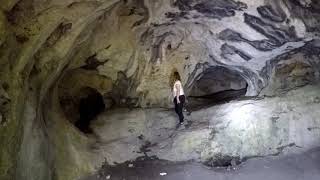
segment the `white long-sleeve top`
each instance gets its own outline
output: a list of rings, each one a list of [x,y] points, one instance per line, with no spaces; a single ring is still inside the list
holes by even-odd
[[[173,97],[175,97],[178,89],[176,88],[178,87],[180,88],[180,92],[179,95],[184,95],[184,91],[181,83],[179,80],[175,82],[173,88]]]

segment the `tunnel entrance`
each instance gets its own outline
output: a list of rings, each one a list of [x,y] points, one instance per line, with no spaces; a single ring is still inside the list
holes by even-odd
[[[90,122],[99,114],[104,111],[105,107],[104,100],[103,102],[103,97],[97,90],[87,87],[88,88],[84,88],[81,90],[84,95],[80,98],[79,103],[78,109],[79,115],[79,119],[75,122],[75,126],[80,130],[85,133],[92,133],[92,131],[90,127]]]
[[[112,80],[110,78],[100,75],[95,71],[80,69],[74,69],[67,72],[61,79],[58,84],[58,96],[61,109],[66,120],[67,120],[74,125],[84,132],[87,133],[91,132],[89,126],[91,121],[100,113],[106,109],[110,109],[113,105],[113,101],[112,96],[109,95],[113,88]]]
[[[189,108],[194,110],[199,109],[204,107],[227,102],[231,100],[238,99],[245,96],[247,89],[248,85],[245,79],[236,71],[223,67],[218,66],[209,68],[202,73],[193,84],[190,91],[189,90],[188,99],[189,103],[188,104]]]
[[[90,128],[90,122],[97,117],[97,115],[105,110],[105,104],[102,96],[96,89],[89,87],[84,87],[77,89],[77,88],[73,91],[69,92],[68,90],[61,88],[59,92],[59,100],[61,108],[64,113],[65,117],[81,131],[85,133],[92,133],[92,130]]]

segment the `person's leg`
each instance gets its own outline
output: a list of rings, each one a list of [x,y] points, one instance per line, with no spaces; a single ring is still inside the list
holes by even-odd
[[[183,107],[185,101],[185,97],[183,95],[179,97],[180,103],[178,105],[178,112],[180,123],[183,123],[184,122]]]
[[[173,103],[174,101],[174,105],[175,111],[179,116],[178,106],[176,97],[175,96]]]
[[[185,105],[185,95],[181,95],[179,99],[183,106]]]

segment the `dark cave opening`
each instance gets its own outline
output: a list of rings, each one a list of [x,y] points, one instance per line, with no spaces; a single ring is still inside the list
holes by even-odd
[[[245,96],[247,91],[248,85],[245,79],[236,71],[220,66],[211,67],[204,71],[197,79],[192,86],[188,94],[188,108],[193,110],[200,109],[204,107],[210,106],[227,102],[233,100],[239,99]]]
[[[86,88],[86,96],[80,98],[79,104],[78,107],[79,117],[77,121],[75,122],[75,126],[80,130],[85,133],[92,133],[92,131],[90,127],[90,122],[97,117],[97,115],[104,111],[105,107],[105,106],[102,95],[94,89],[90,88]]]

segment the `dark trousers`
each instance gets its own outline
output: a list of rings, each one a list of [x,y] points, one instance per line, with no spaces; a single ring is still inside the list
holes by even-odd
[[[180,122],[184,122],[183,109],[183,108],[185,101],[185,97],[186,96],[183,95],[179,96],[180,103],[178,105],[177,101],[177,97],[174,98],[175,111],[178,115],[179,116],[179,120]]]

